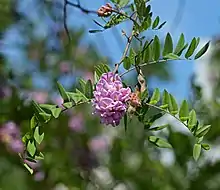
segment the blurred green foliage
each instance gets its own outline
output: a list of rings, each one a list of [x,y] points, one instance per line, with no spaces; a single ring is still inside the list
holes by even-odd
[[[0,188],[4,190],[55,189],[62,189],[61,184],[70,190],[83,189],[123,189],[178,190],[216,190],[220,189],[220,184],[218,180],[220,161],[212,162],[202,153],[201,161],[197,163],[192,159],[192,147],[195,142],[191,135],[174,129],[172,122],[166,129],[154,133],[163,138],[167,138],[173,149],[157,149],[147,141],[148,133],[141,124],[135,119],[130,122],[125,133],[123,127],[111,128],[100,125],[98,118],[93,116],[91,107],[86,104],[60,114],[59,119],[54,119],[48,124],[44,126],[45,138],[40,148],[44,153],[44,158],[32,176],[23,165],[21,158],[2,143],[0,149]],[[68,39],[63,29],[57,33],[62,51],[48,50],[46,44],[48,40],[48,36],[39,40],[32,35],[34,28],[25,17],[19,19],[19,14],[14,10],[16,5],[10,1],[2,0],[0,4],[0,29],[2,34],[14,23],[18,23],[22,28],[24,37],[29,37],[30,43],[21,46],[26,53],[30,62],[25,66],[23,75],[17,74],[16,68],[8,68],[6,56],[0,60],[0,97],[0,125],[12,120],[20,129],[23,136],[28,131],[33,111],[30,102],[30,97],[39,102],[60,104],[60,99],[54,91],[56,85],[56,81],[64,76],[69,76],[76,79],[80,76],[91,78],[94,66],[107,60],[97,52],[93,45],[86,47],[81,46],[80,42],[83,37],[83,31],[70,30],[72,42],[68,45]],[[209,143],[214,144],[218,142],[219,130],[219,115],[211,116],[208,108],[204,105],[196,110],[204,112],[199,118],[207,123],[211,123],[213,127],[207,139]],[[160,65],[150,65],[144,72],[148,78],[156,76],[165,79],[169,78],[168,66]],[[45,75],[50,79],[47,85],[48,89],[40,89],[33,81],[33,75],[36,73]],[[76,86],[75,82],[71,82],[68,86],[68,91],[72,91]],[[36,68],[28,71],[29,64],[38,64]],[[42,7],[52,13],[51,7]],[[159,25],[154,20],[154,26]],[[194,85],[194,90],[200,90]],[[218,113],[217,107],[213,108]],[[197,96],[201,99],[201,93]],[[129,78],[130,82],[135,79]]]

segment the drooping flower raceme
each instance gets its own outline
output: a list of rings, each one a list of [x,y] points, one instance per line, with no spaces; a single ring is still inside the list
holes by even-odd
[[[101,120],[101,124],[102,123],[107,125],[112,124],[110,125],[115,126],[119,125],[121,119],[124,115],[126,111],[127,107],[127,106],[126,102],[129,101],[130,97],[131,89],[129,88],[123,88],[123,85],[121,79],[118,74],[114,74],[113,72],[107,72],[109,73],[104,73],[101,77],[96,86],[96,90],[94,92],[94,97],[93,104],[95,109],[95,113],[100,116]]]

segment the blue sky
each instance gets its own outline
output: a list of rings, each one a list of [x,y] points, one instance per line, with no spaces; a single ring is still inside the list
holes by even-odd
[[[219,10],[220,4],[220,0],[214,0],[210,1],[204,0],[185,0],[185,5],[183,0],[151,0],[151,3],[154,15],[159,15],[163,21],[168,21],[164,28],[156,33],[163,39],[168,31],[172,34],[174,41],[178,39],[179,35],[183,32],[188,42],[194,37],[199,37],[203,40],[207,40],[218,34],[220,30],[220,14]],[[90,34],[87,32],[82,43],[86,44],[90,41],[94,42],[97,48],[103,55],[111,58],[114,62],[118,62],[122,54],[122,50],[125,45],[125,40],[120,37],[120,30],[125,28],[129,31],[130,25],[129,23],[125,23],[117,27],[106,31],[102,33],[94,34]],[[189,79],[193,72],[194,66],[194,62],[182,61],[176,61],[171,64],[171,71],[175,80],[171,82],[163,82],[156,80],[150,82],[153,87],[159,86],[162,89],[166,88],[170,92],[177,97],[178,101],[188,97],[189,93]],[[31,10],[31,12],[26,12],[29,18],[35,22],[37,27],[36,26],[35,34],[40,37],[45,36],[50,29],[50,24],[42,22],[42,18],[39,18],[39,15],[33,7],[36,8],[35,1],[27,0],[21,2],[19,9],[21,11]],[[68,13],[69,11],[68,26],[72,28],[78,28],[82,27],[88,30],[97,28],[92,19],[97,19],[97,16],[88,16],[69,6]],[[8,49],[4,49],[10,63],[16,62],[17,68],[23,68],[22,66],[27,60],[25,54],[19,48],[13,49],[11,47]],[[27,39],[23,39],[19,38],[20,33],[16,30],[17,26],[9,31],[11,32],[5,35],[5,41],[7,44],[20,43],[27,43]],[[100,6],[104,4],[105,0],[95,0],[91,1],[85,0],[81,0],[82,6],[86,7],[93,10],[97,10]],[[176,15],[180,14],[182,11],[181,20],[178,20],[178,24],[174,23]],[[177,13],[179,6],[181,11]],[[20,70],[21,74],[22,70]]]
[[[171,32],[174,41],[177,41],[179,35],[183,32],[187,41],[190,41],[194,37],[200,37],[204,44],[205,40],[206,41],[219,34],[220,30],[220,13],[219,9],[220,5],[220,1],[218,0],[206,1],[208,0],[185,0],[185,4],[183,0],[151,0],[152,8],[154,15],[159,15],[163,21],[167,21],[167,23],[163,29],[157,33],[163,40],[167,32]],[[194,70],[194,63],[191,61],[176,61],[171,63],[171,71],[173,75],[175,80],[171,82],[162,82],[158,80],[151,81],[151,86],[158,86],[162,89],[166,88],[170,92],[177,97],[179,101],[189,96],[190,84],[189,80]],[[104,39],[108,39],[111,45],[107,48],[103,48],[103,44],[98,44],[98,49],[106,55],[111,57],[116,63],[120,58],[121,54],[121,50],[117,47],[117,41],[111,31],[107,31],[102,34]],[[84,0],[83,2],[85,6],[90,7],[95,9],[102,4],[103,1],[88,1],[90,2]],[[96,41],[100,34],[92,35],[88,35],[88,39]],[[178,24],[176,24],[175,19],[178,14],[182,15],[180,20],[178,20]],[[91,30],[91,26],[95,27],[95,25],[90,23],[91,24],[86,25],[87,28]],[[121,27],[117,27],[119,32],[121,28],[129,26],[125,24]],[[86,22],[92,22],[88,17]],[[177,11],[181,9],[181,12]]]

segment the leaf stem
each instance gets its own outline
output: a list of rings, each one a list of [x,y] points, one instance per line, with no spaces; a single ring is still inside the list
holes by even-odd
[[[133,18],[133,16],[135,13],[135,12],[131,14],[133,15],[130,16],[125,13],[124,12],[113,9],[112,12],[116,13],[127,18],[133,22],[134,24],[138,25],[137,21]]]
[[[113,72],[114,73],[116,73],[117,72],[119,67],[123,61],[127,54],[133,38],[134,36],[134,30],[133,32],[134,27],[134,23],[133,22],[133,27],[131,35],[127,38],[127,43],[123,54],[119,63],[115,64],[115,68]]]
[[[162,60],[154,61],[153,61],[145,63],[139,65],[137,66],[142,67],[153,64],[166,62],[169,61],[173,61],[174,59],[165,59],[167,60],[163,59],[160,59]],[[121,77],[130,72],[133,70],[135,70],[136,67],[135,66],[129,69],[123,73],[119,75]],[[174,60],[185,60],[183,59],[176,59]]]
[[[155,105],[150,104],[148,103],[144,103],[147,105],[161,111],[165,113],[170,115],[181,123],[191,132],[187,125],[183,122],[176,116],[171,114],[170,112]]]
[[[78,104],[73,105],[69,108],[66,108],[62,109],[61,113],[62,112],[68,111],[67,110],[77,106],[81,105],[85,103],[89,103],[91,101],[89,100],[87,101],[78,103]]]

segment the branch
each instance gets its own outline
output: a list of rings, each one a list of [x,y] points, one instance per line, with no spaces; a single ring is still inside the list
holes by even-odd
[[[97,11],[92,10],[88,10],[88,9],[82,7],[79,1],[80,0],[76,1],[79,3],[76,4],[71,2],[67,0],[64,0],[68,3],[67,4],[73,7],[75,7],[81,10],[83,13],[88,14],[96,14],[97,16]]]
[[[132,17],[135,13],[135,12],[130,16],[129,17],[126,13],[118,11],[118,10],[113,9],[112,12],[116,13],[122,16],[124,16],[130,20],[135,24],[138,25],[137,21],[133,18]]]
[[[183,122],[177,117],[174,115],[173,115],[169,112],[168,111],[161,108],[155,105],[154,105],[147,103],[143,103],[145,104],[156,109],[161,111],[165,113],[170,115],[181,123],[191,132],[187,125]]]
[[[133,38],[134,36],[134,32],[133,31],[135,23],[133,23],[133,27],[131,35],[129,36],[127,40],[127,44],[125,48],[124,52],[120,61],[120,62],[115,65],[115,69],[114,69],[113,73],[116,73],[117,72],[119,67],[123,61],[127,54]]]
[[[63,13],[64,15],[63,16],[64,28],[68,37],[70,43],[71,40],[68,28],[67,23],[67,9],[68,1],[66,0],[64,0]]]
[[[77,106],[81,105],[85,103],[89,103],[90,101],[89,99],[88,101],[77,103],[79,104],[72,105],[72,107],[68,108],[66,108],[62,109],[61,113],[67,111],[67,110]]]
[[[166,62],[169,61],[174,61],[174,59],[167,59],[166,60],[164,59],[161,60],[148,62],[149,63],[144,63],[137,66],[142,67],[153,64]],[[119,75],[121,77],[130,72],[131,72],[131,71],[136,69],[136,67],[133,67],[129,69],[123,73]],[[183,59],[175,59],[176,60],[185,60]]]

